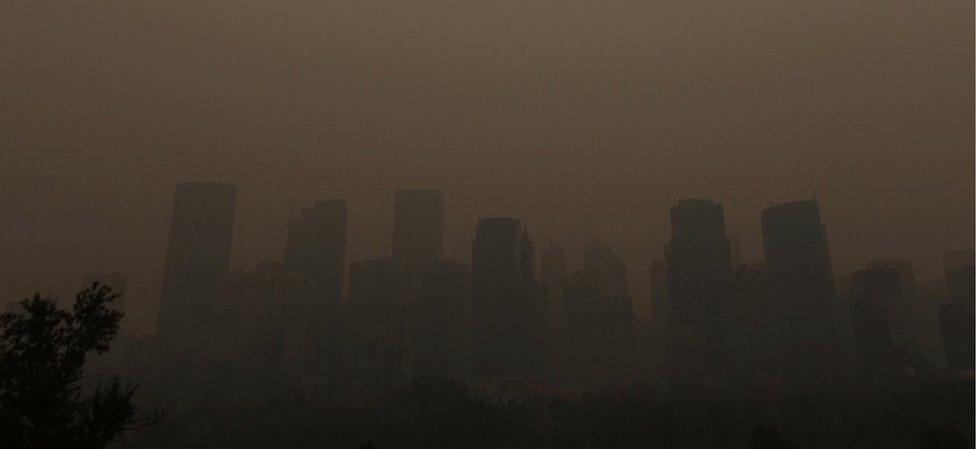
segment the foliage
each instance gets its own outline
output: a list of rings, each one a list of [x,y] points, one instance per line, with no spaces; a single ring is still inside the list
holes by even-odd
[[[136,387],[125,383],[117,377],[99,381],[92,391],[86,393],[83,387],[86,361],[109,350],[109,343],[118,331],[123,314],[107,306],[118,297],[107,287],[96,283],[77,294],[71,311],[59,309],[56,300],[38,295],[20,302],[21,311],[0,314],[0,446],[23,448],[101,448],[136,423],[132,402]]]

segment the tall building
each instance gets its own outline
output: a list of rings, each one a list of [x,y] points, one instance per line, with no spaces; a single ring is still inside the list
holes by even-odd
[[[916,305],[915,322],[919,346],[922,354],[929,363],[936,367],[946,367],[946,361],[939,320],[939,306],[948,299],[944,279],[934,279],[918,283],[918,299]]]
[[[565,318],[564,311],[565,296],[566,270],[565,258],[563,249],[553,242],[549,244],[541,254],[540,267],[540,273],[541,281],[546,290],[550,305],[552,327],[557,330],[563,327]]]
[[[412,320],[411,330],[412,340],[411,350],[412,366],[412,376],[420,378],[447,378],[461,380],[468,378],[470,373],[471,307],[471,275],[469,265],[458,261],[442,260],[431,263],[425,268],[420,291],[410,315]]]
[[[609,297],[628,297],[627,271],[623,262],[607,245],[597,241],[591,241],[585,245],[583,252],[583,270],[594,272],[601,283],[598,287],[602,296]]]
[[[385,302],[396,303],[406,307],[412,306],[415,302],[421,286],[423,266],[418,260],[398,258],[382,258],[350,263],[349,284],[349,302]]]
[[[972,370],[974,366],[974,342],[976,335],[973,316],[976,309],[976,264],[973,251],[955,251],[946,253],[943,258],[948,300],[939,306],[939,319],[947,367],[958,370]]]
[[[251,272],[234,272],[225,274],[218,280],[212,325],[210,329],[209,353],[214,360],[228,364],[248,367],[251,372],[245,373],[252,379],[261,376],[275,376],[268,381],[283,382],[293,382],[300,379],[304,361],[303,346],[306,328],[307,308],[312,298],[314,283],[301,275],[262,270]],[[246,359],[250,362],[258,361],[262,363],[241,363]]]
[[[776,330],[781,364],[779,371],[784,378],[799,383],[804,383],[836,373],[840,357],[835,340],[833,309],[835,305],[835,286],[827,237],[816,200],[806,200],[774,206],[763,211],[761,218],[764,250],[768,271],[772,304],[778,325]]]
[[[473,247],[472,284],[472,358],[473,376],[480,378],[505,378],[530,376],[536,373],[539,342],[533,341],[533,336],[538,330],[533,328],[536,313],[540,287],[534,277],[534,251],[532,243],[519,219],[505,218],[481,218],[477,225]]]
[[[336,331],[334,365],[329,375],[344,387],[363,385],[367,390],[393,384],[398,384],[409,379],[407,332],[405,312],[404,307],[395,302],[385,301],[376,302],[363,300],[345,302],[338,307],[338,318],[336,322]]]
[[[668,270],[666,264],[663,260],[653,260],[648,267],[650,318],[640,320],[641,324],[636,355],[638,361],[643,363],[639,368],[644,375],[653,379],[657,382],[667,382],[667,340],[669,333],[668,294],[667,281]]]
[[[764,379],[771,375],[774,369],[773,363],[777,358],[774,329],[775,320],[772,314],[768,291],[768,275],[764,264],[741,264],[733,270],[730,291],[730,295],[737,311],[741,328],[742,344],[739,368],[751,379]]]
[[[316,292],[312,307],[312,313],[320,313],[338,304],[342,299],[343,276],[345,271],[347,220],[347,210],[345,201],[338,199],[317,202],[311,207],[303,209],[299,216],[290,220],[284,259],[284,267],[287,271],[304,275],[316,282]]]
[[[976,295],[976,264],[974,251],[950,251],[943,254],[943,262],[945,275],[947,296],[950,301],[955,300],[972,300]]]
[[[650,295],[651,309],[651,324],[654,334],[659,335],[662,342],[664,338],[669,324],[668,312],[668,291],[667,280],[668,272],[666,264],[663,260],[653,260],[649,266]]]
[[[444,202],[443,193],[438,190],[397,190],[395,194],[394,229],[393,257],[430,261],[441,259],[442,255],[444,219]]]
[[[158,325],[158,334],[179,350],[189,353],[196,353],[206,346],[217,280],[226,271],[229,265],[236,203],[237,189],[232,185],[217,183],[184,183],[177,186],[174,199],[164,275]]]
[[[565,311],[566,324],[563,329],[563,339],[560,343],[567,348],[560,364],[560,374],[570,381],[584,385],[625,384],[632,380],[634,369],[634,358],[635,318],[632,302],[626,291],[626,270],[623,264],[610,248],[600,244],[590,244],[584,252],[584,268],[570,276],[567,281]]]
[[[82,288],[89,288],[96,282],[109,288],[112,294],[118,295],[109,306],[115,310],[122,311],[124,308],[125,296],[127,292],[127,279],[125,275],[116,272],[110,273],[105,273],[97,272],[87,274],[83,277]]]
[[[668,271],[669,326],[668,349],[669,370],[675,379],[691,380],[718,377],[734,358],[734,322],[729,309],[728,287],[731,271],[729,240],[725,231],[724,213],[721,204],[699,199],[685,199],[671,207],[671,238],[665,250],[665,260]]]
[[[331,363],[334,359],[332,354],[336,308],[342,301],[346,254],[347,210],[345,202],[339,199],[318,202],[300,212],[300,216],[290,219],[283,264],[285,271],[302,275],[315,282],[315,290],[308,311],[309,315],[304,366],[307,374],[320,379],[327,375]]]
[[[872,375],[891,376],[899,373],[901,369],[911,365],[913,356],[917,349],[912,313],[912,296],[914,292],[914,279],[909,280],[904,271],[904,267],[896,264],[876,262],[871,264],[867,268],[856,271],[852,278],[850,290],[851,314],[858,359],[862,372]]]

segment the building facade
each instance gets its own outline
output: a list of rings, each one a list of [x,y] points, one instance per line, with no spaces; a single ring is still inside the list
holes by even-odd
[[[158,324],[158,335],[177,349],[189,353],[195,353],[206,347],[209,326],[211,321],[217,279],[227,271],[229,265],[237,194],[237,188],[231,185],[218,183],[184,183],[177,186],[174,200],[166,259]]]

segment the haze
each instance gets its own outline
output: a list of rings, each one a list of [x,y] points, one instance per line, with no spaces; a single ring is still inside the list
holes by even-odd
[[[390,254],[393,193],[396,188],[438,188],[446,194],[445,257],[469,261],[476,217],[509,214],[526,219],[535,242],[560,241],[576,261],[583,242],[596,237],[613,245],[638,280],[669,238],[668,207],[683,197],[704,197],[723,203],[729,228],[739,235],[747,262],[762,258],[758,213],[773,203],[817,197],[829,237],[835,271],[848,272],[875,258],[912,259],[920,280],[940,276],[942,251],[974,247],[973,1],[805,1],[524,1],[102,0],[98,1],[4,0],[0,4],[0,293],[6,301],[44,290],[66,295],[80,287],[82,274],[95,270],[124,272],[129,276],[126,327],[140,333],[154,330],[174,184],[208,179],[232,183],[240,188],[232,264],[249,269],[262,260],[281,258],[288,212],[304,202],[333,197],[346,199],[350,216],[348,261]],[[630,282],[635,299],[647,294],[647,281]]]

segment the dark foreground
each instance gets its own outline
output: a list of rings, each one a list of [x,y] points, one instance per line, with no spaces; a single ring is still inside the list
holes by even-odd
[[[581,394],[524,393],[517,396],[490,394],[447,382],[417,382],[379,403],[357,404],[329,401],[289,390],[249,405],[234,404],[216,397],[189,410],[171,413],[163,424],[128,435],[121,446],[151,448],[616,448],[972,448],[974,431],[974,385],[970,380],[934,380],[897,386],[859,385],[836,386],[789,394],[718,392],[701,389],[660,394],[648,389],[606,391]]]

